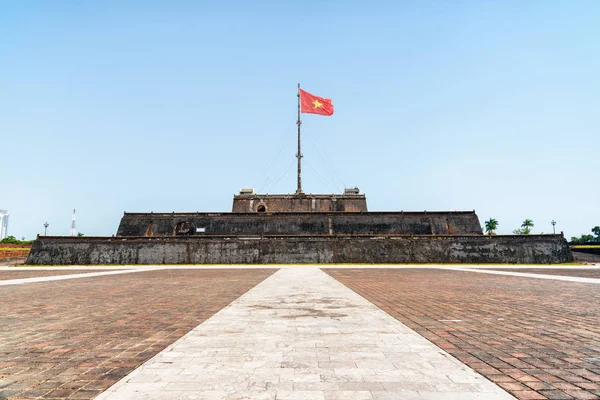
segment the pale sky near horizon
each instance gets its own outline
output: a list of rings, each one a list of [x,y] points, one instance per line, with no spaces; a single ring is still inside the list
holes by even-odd
[[[334,116],[303,115],[304,190],[313,193],[341,192],[344,186],[357,186],[367,195],[369,210],[476,210],[482,224],[492,216],[499,221],[498,233],[510,233],[528,217],[536,223],[533,232],[552,232],[551,219],[568,237],[587,233],[600,222],[598,166],[600,115],[600,1],[321,1],[259,2],[231,1],[0,1],[0,208],[11,212],[9,234],[33,239],[49,221],[48,235],[67,235],[73,207],[77,209],[77,229],[87,235],[114,235],[123,211],[231,211],[232,195],[244,186],[271,193],[295,192],[296,86],[298,81],[306,91],[334,100]]]

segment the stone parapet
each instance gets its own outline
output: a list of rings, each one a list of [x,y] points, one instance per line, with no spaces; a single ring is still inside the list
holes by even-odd
[[[274,213],[289,212],[368,212],[366,198],[364,194],[260,194],[253,194],[244,194],[234,195],[232,210],[233,213],[243,213],[266,212]]]

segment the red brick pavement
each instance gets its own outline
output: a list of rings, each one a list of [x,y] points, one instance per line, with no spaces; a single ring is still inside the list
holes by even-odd
[[[14,270],[10,271],[0,270],[0,281],[5,280],[19,279],[36,277],[55,276],[85,273],[100,272],[115,271],[106,269],[102,270],[95,269],[83,270],[72,270]]]
[[[505,268],[488,268],[492,270],[513,272],[530,273],[537,274],[556,275],[600,279],[600,268],[596,269],[586,269],[568,268],[560,269],[538,268],[517,268],[513,269]]]
[[[418,269],[331,269],[325,271],[417,332],[520,399],[600,399],[600,285],[466,272]],[[454,322],[439,320],[462,320]]]
[[[90,399],[102,392],[134,369],[276,271],[272,270],[229,269],[225,270],[166,270],[8,286],[0,286],[0,398]]]

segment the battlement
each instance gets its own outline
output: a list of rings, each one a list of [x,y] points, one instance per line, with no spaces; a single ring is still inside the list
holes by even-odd
[[[234,195],[232,210],[233,213],[258,213],[269,212],[273,213],[294,212],[368,212],[365,194],[360,194],[357,188],[346,189],[345,194],[257,194],[251,189],[242,189],[239,194]]]

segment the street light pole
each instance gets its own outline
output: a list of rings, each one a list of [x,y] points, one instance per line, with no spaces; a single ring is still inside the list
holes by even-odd
[[[49,225],[48,221],[47,223],[46,221],[43,226],[44,226],[45,230],[45,232],[44,236],[47,236],[47,229]]]
[[[555,229],[556,221],[554,220],[552,220],[551,223],[553,227],[553,234],[556,234]]]

